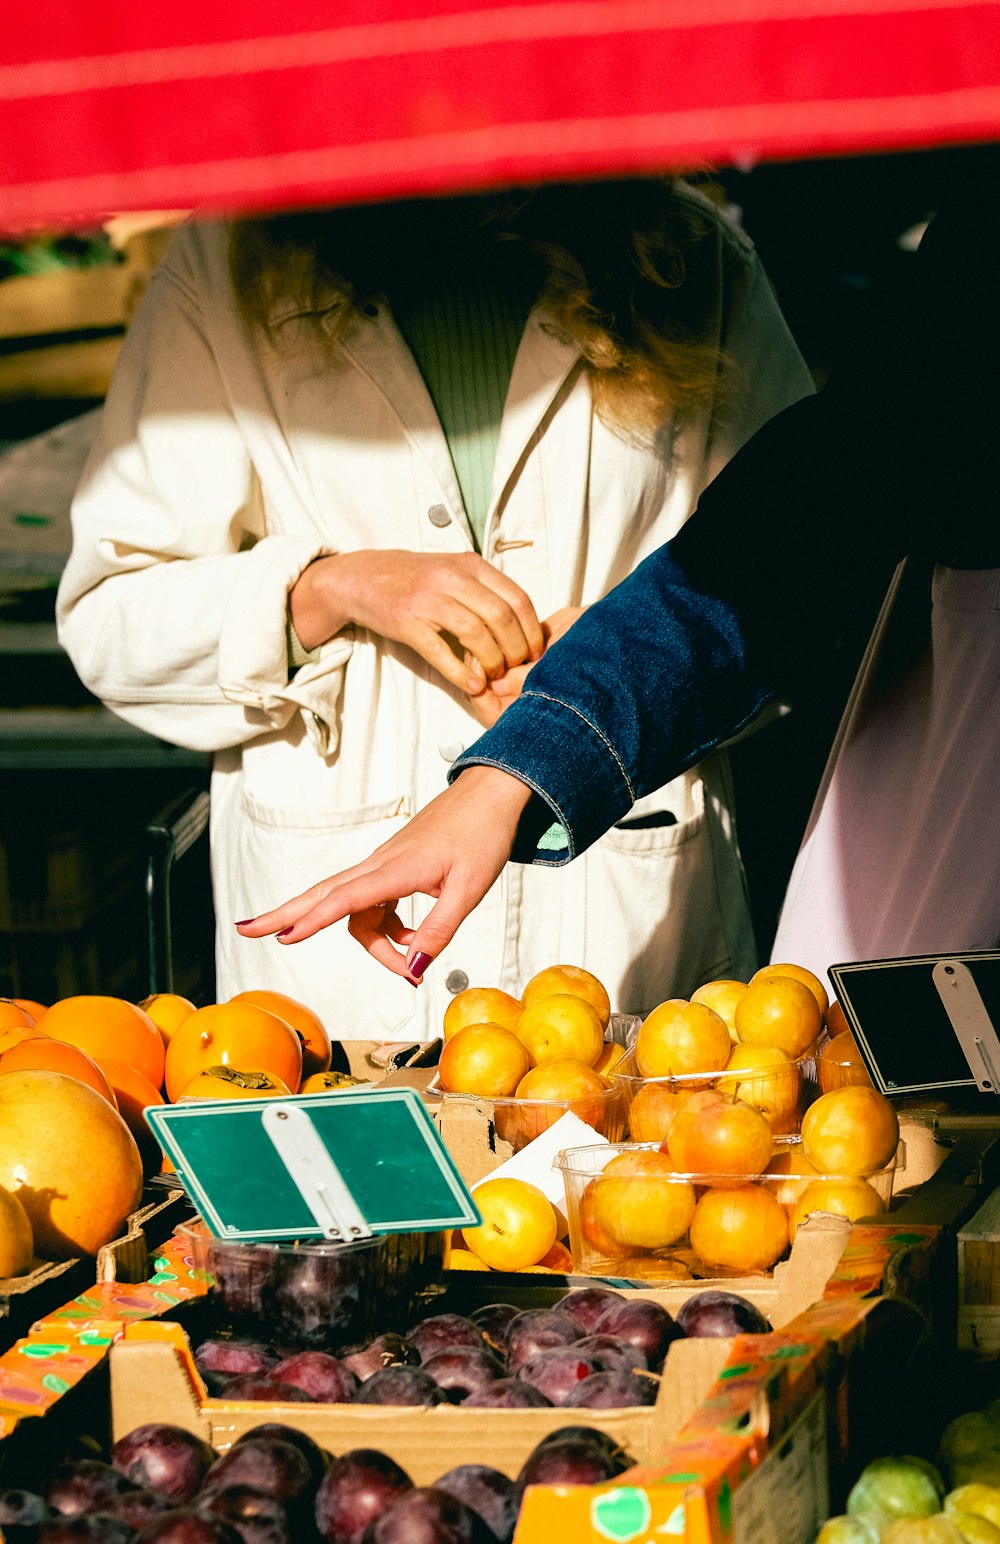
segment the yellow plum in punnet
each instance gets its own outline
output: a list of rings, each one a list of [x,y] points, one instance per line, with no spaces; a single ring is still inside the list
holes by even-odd
[[[738,1040],[746,1044],[776,1046],[786,1051],[792,1058],[802,1055],[818,1038],[823,1025],[823,1016],[815,996],[806,985],[792,976],[764,975],[751,981],[735,1008],[735,1023]]]
[[[497,988],[483,987],[468,987],[454,996],[445,1011],[442,1023],[443,1037],[446,1042],[462,1028],[481,1023],[496,1023],[514,1032],[524,1004],[508,993]]]
[[[439,1082],[446,1092],[471,1094],[486,1098],[501,1098],[513,1095],[519,1083],[529,1069],[529,1056],[520,1039],[509,1030],[498,1024],[487,1023],[468,1026],[456,1032],[442,1048],[439,1065]]]
[[[641,1025],[635,1045],[636,1066],[643,1077],[660,1077],[716,1072],[726,1067],[732,1047],[729,1031],[723,1019],[707,1005],[678,998],[668,1000],[654,1008]]]
[[[879,1215],[885,1211],[885,1202],[871,1184],[860,1178],[818,1178],[807,1183],[791,1208],[789,1219],[789,1237],[794,1239],[797,1228],[804,1218],[815,1212],[825,1212],[846,1217],[852,1221]]]
[[[751,978],[750,984],[774,977],[791,977],[807,987],[814,997],[820,1010],[821,1015],[825,1020],[829,1006],[829,996],[821,980],[808,968],[792,963],[772,963],[761,968]]]
[[[691,1246],[707,1266],[742,1272],[762,1272],[774,1265],[784,1252],[789,1240],[787,1211],[765,1187],[749,1183],[742,1186],[712,1188],[705,1190],[697,1203],[690,1227]]]
[[[721,978],[703,984],[691,994],[691,1001],[704,1004],[720,1015],[729,1030],[731,1040],[735,1042],[737,1038],[735,1027],[735,1008],[747,987],[747,983],[735,979]]]
[[[575,1057],[593,1067],[601,1055],[604,1044],[603,1028],[599,1015],[592,1005],[581,997],[567,993],[556,993],[540,997],[526,1005],[519,1019],[516,1033],[527,1051],[532,1065],[565,1057]]]
[[[522,1001],[526,1006],[545,996],[568,994],[577,996],[588,1002],[596,1011],[601,1023],[602,1035],[610,1019],[610,1001],[606,989],[595,975],[581,967],[570,965],[555,965],[542,970],[529,980],[522,992]]]
[[[802,1080],[799,1068],[786,1051],[776,1046],[736,1044],[725,1069],[728,1073],[740,1073],[739,1077],[721,1079],[718,1085],[719,1091],[728,1097],[739,1099],[757,1109],[764,1117],[773,1130],[783,1132],[793,1128],[797,1116]]]
[[[844,1086],[822,1094],[804,1113],[801,1131],[804,1154],[822,1174],[852,1176],[864,1175],[885,1167],[896,1153],[899,1140],[898,1118],[892,1104],[874,1088],[863,1086]]]
[[[688,1182],[678,1179],[668,1157],[656,1151],[621,1152],[608,1163],[593,1183],[590,1206],[594,1229],[620,1247],[654,1249],[673,1244],[686,1233],[694,1211],[695,1191]]]
[[[773,1154],[773,1140],[771,1128],[762,1114],[756,1109],[740,1100],[727,1099],[719,1091],[707,1090],[693,1093],[672,1124],[667,1141],[667,1152],[677,1172],[703,1175],[759,1175],[765,1168]]]

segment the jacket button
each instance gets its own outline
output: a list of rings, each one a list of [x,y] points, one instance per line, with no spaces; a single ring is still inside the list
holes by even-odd
[[[455,996],[469,987],[469,979],[466,973],[460,970],[453,970],[446,976],[445,985],[448,992]]]
[[[449,764],[453,763],[463,751],[465,747],[460,741],[453,739],[446,739],[441,742],[439,746],[439,755]]]
[[[440,504],[435,504],[428,509],[427,514],[428,518],[432,525],[441,528],[451,524],[451,516],[447,508]]]

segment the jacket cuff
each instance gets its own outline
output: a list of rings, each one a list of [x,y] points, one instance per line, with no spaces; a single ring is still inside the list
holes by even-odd
[[[525,690],[504,712],[492,729],[466,750],[450,768],[449,782],[470,765],[490,765],[514,775],[533,789],[536,797],[529,802],[520,822],[512,856],[518,862],[560,867],[580,854],[631,808],[636,796],[624,765],[609,740],[578,708],[547,694]],[[553,822],[563,829],[565,840],[560,846]],[[567,760],[566,745],[572,744],[572,757]],[[530,777],[521,768],[531,766]]]

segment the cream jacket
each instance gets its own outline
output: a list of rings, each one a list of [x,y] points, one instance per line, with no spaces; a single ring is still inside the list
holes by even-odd
[[[437,1033],[450,995],[466,985],[498,985],[516,994],[535,971],[558,961],[584,965],[604,980],[616,1009],[641,1012],[714,976],[746,973],[755,963],[724,758],[717,755],[636,808],[670,811],[676,823],[615,830],[568,868],[510,866],[417,990],[373,961],[339,925],[294,948],[239,938],[232,926],[365,857],[444,787],[448,765],[481,731],[465,702],[408,649],[362,630],[345,629],[289,680],[285,628],[287,594],[306,565],[320,553],[389,547],[444,554],[469,550],[473,543],[446,443],[421,377],[384,303],[355,316],[337,344],[292,307],[276,313],[273,341],[239,319],[228,278],[226,227],[207,223],[182,228],[152,281],[126,341],[73,510],[74,544],[57,599],[60,636],[85,684],[119,715],[162,739],[213,752],[211,840],[218,933],[218,1000],[250,987],[278,988],[312,1005],[336,1038],[428,1038]],[[517,354],[500,433],[483,554],[529,593],[539,615],[597,600],[685,522],[705,484],[764,420],[813,388],[749,241],[715,214],[702,252],[717,294],[718,342],[737,366],[739,390],[723,409],[662,430],[654,449],[629,443],[596,418],[578,352],[548,329],[544,308],[534,308]]]

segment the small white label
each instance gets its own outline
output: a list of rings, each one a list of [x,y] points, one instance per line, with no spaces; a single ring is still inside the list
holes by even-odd
[[[828,1465],[824,1400],[822,1394],[817,1396],[750,1477],[735,1489],[732,1499],[733,1544],[811,1544],[829,1511]]]

